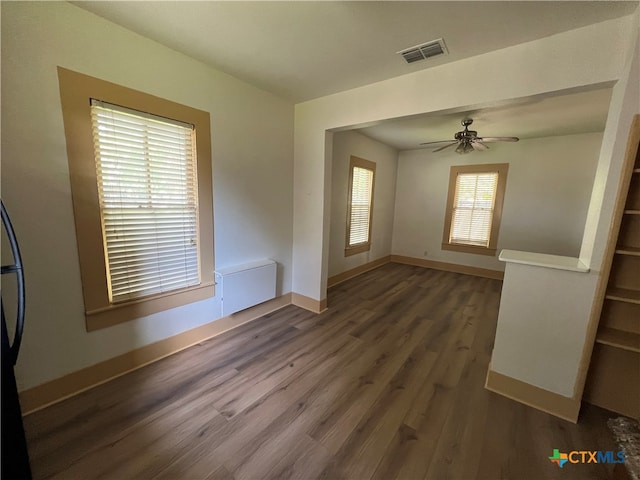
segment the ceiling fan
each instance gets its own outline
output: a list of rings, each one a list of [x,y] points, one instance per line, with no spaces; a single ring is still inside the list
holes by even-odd
[[[446,143],[448,144],[433,150],[433,152],[438,152],[455,145],[458,145],[455,151],[460,154],[465,154],[474,150],[481,151],[486,150],[490,148],[484,143],[491,142],[500,142],[504,141],[509,142],[516,142],[520,139],[517,137],[477,137],[477,131],[469,130],[468,128],[473,122],[472,118],[463,119],[461,123],[465,130],[455,133],[454,140],[450,140],[422,143],[419,145],[432,145]]]

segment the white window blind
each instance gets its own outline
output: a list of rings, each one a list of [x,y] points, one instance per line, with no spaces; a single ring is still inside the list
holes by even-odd
[[[473,174],[457,174],[455,192],[450,233],[450,243],[473,245],[485,247],[489,245],[498,178],[498,172],[489,172]]]
[[[195,133],[193,126],[98,101],[92,100],[91,110],[101,215],[110,301],[114,303],[161,293],[199,284],[198,211]]]
[[[352,173],[351,205],[350,212],[349,246],[365,243],[369,241],[369,237],[371,206],[371,200],[373,184],[373,171],[365,168],[354,166]]]

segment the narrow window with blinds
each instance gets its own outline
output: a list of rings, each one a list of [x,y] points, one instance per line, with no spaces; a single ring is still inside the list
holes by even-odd
[[[452,167],[450,176],[449,193],[445,223],[445,230],[443,240],[443,249],[462,251],[468,253],[495,254],[498,231],[504,195],[504,190],[508,165],[503,164]]]
[[[100,208],[110,302],[118,303],[198,285],[200,280],[198,232],[198,196],[195,133],[192,125],[129,109],[92,99],[91,112]]]
[[[356,157],[351,156],[347,221],[347,229],[345,256],[351,255],[369,250],[371,243],[371,230],[373,206],[373,197],[375,173],[375,163]]]

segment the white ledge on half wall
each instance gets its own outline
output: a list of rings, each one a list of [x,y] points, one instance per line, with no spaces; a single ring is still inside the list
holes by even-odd
[[[500,251],[499,260],[509,263],[515,263],[534,266],[571,271],[585,273],[589,272],[589,267],[584,264],[579,258],[529,252],[510,250],[504,250]]]

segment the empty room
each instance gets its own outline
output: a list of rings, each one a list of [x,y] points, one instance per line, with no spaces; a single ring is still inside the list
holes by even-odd
[[[20,479],[461,479],[640,479],[640,1],[449,1],[78,1],[1,1],[2,386],[2,477]]]

